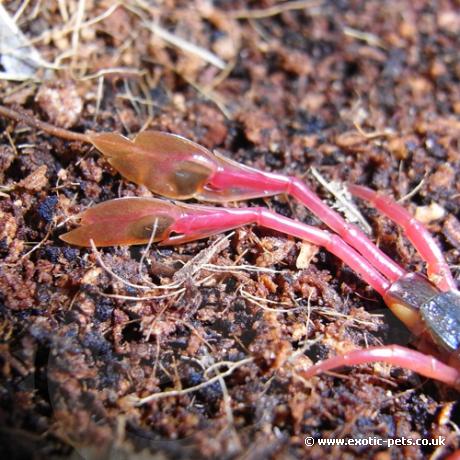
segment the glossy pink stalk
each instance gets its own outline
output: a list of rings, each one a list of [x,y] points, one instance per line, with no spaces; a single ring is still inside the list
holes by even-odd
[[[360,253],[380,272],[391,281],[395,281],[407,273],[373,244],[371,240],[356,226],[348,223],[336,212],[329,207],[299,179],[292,177],[260,171],[251,168],[237,169],[227,168],[220,166],[208,182],[210,197],[214,191],[236,189],[248,191],[258,192],[258,196],[264,196],[285,193],[293,196],[308,208],[312,213],[340,236],[346,242]]]
[[[431,280],[440,290],[445,291],[456,290],[456,284],[449,269],[448,265],[440,249],[427,229],[404,208],[389,197],[383,196],[372,190],[367,187],[351,184],[347,187],[352,194],[371,203],[376,208],[397,224],[403,228],[405,234],[426,262],[428,275]]]
[[[310,378],[320,373],[324,372],[344,366],[351,366],[376,362],[383,362],[411,370],[428,378],[434,379],[458,388],[460,384],[460,372],[454,368],[443,363],[432,356],[426,355],[417,351],[396,345],[389,345],[357,350],[330,358],[309,368],[301,373],[302,377],[306,378]]]
[[[202,215],[196,214],[180,219],[173,227],[173,231],[179,233],[177,237],[173,236],[162,242],[162,244],[174,244],[185,241],[181,234],[188,239],[192,235],[218,233],[231,228],[235,228],[252,223],[284,233],[323,247],[340,259],[356,272],[361,278],[383,296],[389,287],[389,282],[377,272],[371,264],[348,245],[338,236],[312,226],[307,225],[269,211],[263,207],[251,208],[238,208],[232,209],[224,208],[209,208],[201,207],[205,211]],[[211,209],[214,212],[207,212]]]

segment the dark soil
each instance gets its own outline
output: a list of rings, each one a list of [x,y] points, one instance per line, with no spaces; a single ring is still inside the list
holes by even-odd
[[[384,343],[410,344],[411,337],[387,310],[381,298],[335,258],[321,249],[306,268],[297,268],[301,243],[256,227],[238,229],[210,260],[221,271],[201,270],[192,276],[182,271],[185,291],[164,299],[128,300],[107,296],[144,296],[145,292],[122,283],[101,267],[93,251],[65,245],[58,236],[76,225],[71,217],[94,203],[122,196],[149,195],[149,191],[123,180],[94,149],[81,143],[65,141],[12,121],[1,118],[0,173],[0,431],[2,458],[266,459],[329,458],[444,458],[459,447],[458,428],[460,412],[455,391],[405,370],[377,364],[357,367],[303,381],[296,373],[322,358],[355,348]],[[28,111],[39,119],[76,131],[117,131],[129,136],[147,127],[177,133],[253,167],[299,176],[332,205],[331,197],[308,172],[313,166],[328,180],[362,183],[398,198],[416,190],[403,205],[426,221],[457,275],[460,262],[460,4],[455,0],[313,1],[310,7],[277,12],[269,9],[276,1],[198,1],[128,2],[92,24],[86,24],[108,10],[114,2],[68,2],[29,2],[18,24],[47,62],[58,64],[59,70],[39,70],[38,80],[0,83],[0,103]],[[182,266],[222,237],[171,248],[151,248],[140,276],[138,268],[143,248],[114,247],[99,251],[104,264],[130,283],[171,284]],[[358,204],[381,248],[409,270],[424,272],[424,264],[397,227],[362,203]],[[305,447],[303,438],[353,438],[430,437],[445,436],[446,447],[393,446]],[[195,386],[216,375],[203,370],[218,362],[240,362],[233,374],[187,394],[160,398],[135,408],[128,398]],[[143,25],[156,20],[161,27],[229,63],[225,72],[186,50],[169,45]],[[250,202],[318,226],[320,222],[295,202],[282,196]],[[12,16],[24,2],[11,0],[5,5]],[[261,271],[230,271],[232,265],[259,267]],[[78,30],[78,5],[85,5]],[[252,18],[240,9],[256,10]]]

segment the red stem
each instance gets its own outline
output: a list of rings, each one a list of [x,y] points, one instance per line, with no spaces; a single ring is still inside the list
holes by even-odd
[[[253,223],[302,239],[322,247],[336,256],[356,272],[362,279],[383,296],[391,284],[363,257],[347,244],[338,236],[316,227],[310,226],[269,211],[264,207],[258,208],[238,208],[234,209],[222,208],[207,208],[208,210],[215,209],[215,212],[206,212],[192,216],[188,215],[175,223],[173,230],[184,235],[203,234],[207,235]],[[169,242],[174,243],[174,237]]]
[[[396,345],[389,345],[357,350],[341,355],[335,356],[313,366],[300,374],[305,378],[310,378],[320,373],[344,366],[351,366],[376,362],[384,362],[391,365],[409,369],[428,378],[440,381],[457,388],[460,384],[460,372],[454,368],[443,363],[432,356],[421,353],[417,351]]]
[[[234,169],[227,167],[217,171],[211,179],[211,185],[218,190],[236,190],[234,199],[238,199],[238,190],[240,189],[247,193],[253,189],[253,196],[266,196],[284,193],[291,195],[298,200],[331,229],[369,261],[372,265],[386,277],[393,282],[407,273],[376,246],[357,226],[347,223],[342,216],[330,208],[300,180],[296,178],[257,170],[252,168]]]
[[[258,224],[308,241],[323,247],[343,261],[351,268],[367,283],[383,296],[386,291],[389,287],[388,281],[379,274],[372,264],[362,257],[353,249],[349,246],[338,236],[312,226],[308,226],[304,224],[268,211],[264,208],[259,208],[258,213],[259,217]]]
[[[427,264],[427,271],[430,278],[439,289],[443,291],[447,291],[456,290],[456,284],[449,269],[448,265],[439,247],[427,229],[404,208],[389,197],[380,195],[375,191],[363,186],[349,184],[348,189],[352,194],[371,203],[376,208],[384,214],[394,222],[402,227],[408,239],[410,240]]]
[[[394,282],[407,273],[378,248],[357,226],[346,222],[339,214],[330,208],[300,180],[296,178],[292,178],[288,190],[289,193],[300,201],[314,214],[339,235],[345,241],[359,252],[378,270],[390,280]]]

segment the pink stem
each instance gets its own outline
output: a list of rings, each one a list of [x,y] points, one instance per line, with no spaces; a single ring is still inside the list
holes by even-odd
[[[336,212],[330,208],[300,180],[296,178],[292,178],[287,192],[303,203],[307,208],[340,236],[345,241],[359,252],[378,270],[390,280],[393,282],[405,275],[405,271],[400,267],[390,258],[385,254],[356,226],[347,222]]]
[[[259,218],[257,222],[258,224],[305,240],[323,247],[343,261],[351,268],[367,283],[383,296],[390,285],[386,279],[381,276],[371,263],[357,253],[354,249],[349,246],[338,236],[312,226],[304,224],[268,211],[264,208],[259,208],[258,212]]]
[[[216,208],[215,213],[207,213],[200,215],[188,216],[174,225],[174,232],[190,235],[202,233],[205,229],[207,235],[217,232],[234,228],[247,224],[252,223],[284,233],[323,247],[336,256],[356,272],[362,279],[383,296],[391,284],[363,257],[336,235],[312,226],[307,225],[269,211],[264,207],[258,208],[240,208],[230,209]],[[169,242],[174,243],[174,236]]]
[[[240,189],[246,192],[250,190],[254,191],[253,196],[266,196],[284,193],[290,194],[302,203],[316,216],[345,241],[360,253],[378,270],[386,277],[393,282],[407,273],[378,248],[374,244],[357,226],[347,223],[340,214],[331,209],[299,179],[278,174],[270,173],[248,168],[233,170],[228,168],[217,171],[211,180],[211,185],[217,189],[222,190]],[[236,190],[235,195],[237,200],[238,193]]]
[[[440,290],[445,291],[456,290],[456,284],[449,269],[448,265],[439,247],[427,229],[418,221],[404,208],[389,197],[383,196],[372,190],[363,186],[349,184],[348,189],[352,194],[371,203],[376,208],[397,224],[402,227],[408,239],[410,240],[427,264],[427,268],[428,276]]]
[[[375,362],[384,362],[391,365],[405,368],[431,379],[437,380],[452,386],[457,387],[460,383],[460,372],[454,368],[445,364],[433,357],[398,345],[391,345],[387,346],[379,346],[350,352],[343,355],[335,356],[313,366],[300,374],[305,378],[310,378],[320,373],[344,366],[350,366]]]

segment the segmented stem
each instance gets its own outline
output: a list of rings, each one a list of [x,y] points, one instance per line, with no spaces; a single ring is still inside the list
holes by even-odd
[[[376,208],[394,222],[402,227],[407,237],[417,250],[426,263],[428,275],[430,279],[440,290],[445,291],[456,290],[456,285],[442,252],[432,236],[420,221],[416,219],[403,207],[390,198],[379,194],[375,191],[363,186],[351,184],[347,187],[352,194],[371,203]]]

